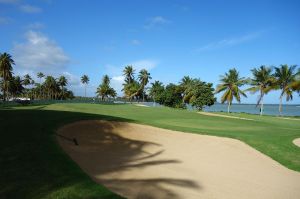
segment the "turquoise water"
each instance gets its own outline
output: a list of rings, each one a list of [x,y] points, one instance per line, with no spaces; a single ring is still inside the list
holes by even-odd
[[[233,112],[243,112],[253,114],[259,114],[260,112],[260,108],[253,104],[233,104],[230,111]],[[300,105],[283,105],[283,115],[290,116],[300,116]],[[267,104],[265,105],[264,106],[264,114],[267,115],[279,115],[279,109],[278,111],[279,105],[275,104]],[[210,107],[207,107],[203,110],[210,112],[215,112],[215,111],[219,112],[224,111],[222,112],[227,112],[227,105],[225,104],[216,104]]]
[[[243,113],[258,114],[260,113],[260,109],[258,106],[257,108],[255,104],[233,104],[230,111],[233,112]],[[300,116],[300,105],[283,105],[283,115],[288,116]],[[267,115],[279,115],[279,113],[278,109],[279,105],[277,104],[267,104],[265,105],[264,106],[264,114]],[[204,108],[204,111],[211,112],[227,112],[227,105],[225,104],[220,104],[218,103],[214,105],[213,106]],[[146,102],[143,104],[150,106],[160,106],[159,104],[155,104],[152,102]],[[193,109],[190,106],[189,109]]]

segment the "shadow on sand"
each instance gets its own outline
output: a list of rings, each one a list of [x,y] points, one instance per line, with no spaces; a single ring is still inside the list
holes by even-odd
[[[67,125],[58,130],[58,133],[70,138],[76,138],[80,146],[75,146],[72,142],[59,138],[60,143],[68,154],[70,154],[71,158],[77,162],[83,170],[91,176],[93,180],[108,187],[112,190],[123,195],[135,198],[151,199],[162,198],[179,198],[178,194],[174,191],[174,187],[183,187],[191,189],[200,189],[200,186],[191,180],[161,177],[144,175],[137,172],[143,172],[142,169],[149,169],[149,167],[159,167],[165,164],[180,164],[181,162],[175,159],[167,159],[159,157],[164,153],[161,145],[153,142],[148,142],[137,140],[127,138],[115,132],[115,129],[126,129],[130,130],[126,123],[120,122],[90,121],[82,121]],[[125,179],[122,174],[135,170],[134,174],[138,174],[138,176],[130,175],[126,175]],[[163,172],[161,175],[164,176]]]
[[[0,145],[0,153],[1,157],[0,162],[0,198],[36,198],[51,197],[57,193],[66,195],[57,195],[66,198],[100,198],[94,195],[98,195],[102,198],[119,198],[115,195],[108,192],[100,186],[92,183],[89,179],[75,163],[65,154],[57,143],[55,132],[62,125],[82,120],[105,120],[129,122],[135,122],[124,118],[95,114],[62,111],[44,110],[40,107],[36,107],[37,109],[20,110],[16,109],[0,109],[1,134]],[[133,169],[152,167],[158,167],[164,164],[180,164],[180,161],[172,159],[156,159],[164,152],[158,144],[137,141],[125,138],[121,136],[110,133],[113,126],[106,126],[104,132],[99,139],[93,140],[84,144],[85,140],[79,139],[79,146],[86,150],[85,158],[89,161],[95,157],[94,167],[92,167],[91,173],[96,176],[109,174],[118,171],[125,171]],[[102,179],[101,183],[107,184],[115,190],[123,191],[129,187],[133,189],[138,185],[145,187],[144,191],[138,191],[136,198],[157,198],[155,193],[159,193],[162,198],[178,198],[177,194],[167,188],[168,186],[187,187],[193,189],[202,189],[199,185],[194,182],[187,179],[159,178],[120,179],[116,176],[110,178]],[[154,146],[158,148],[155,152],[151,153],[144,149],[149,146]],[[68,195],[69,192],[62,192],[59,190],[71,190],[72,195]],[[92,132],[96,129],[92,128],[88,130]]]

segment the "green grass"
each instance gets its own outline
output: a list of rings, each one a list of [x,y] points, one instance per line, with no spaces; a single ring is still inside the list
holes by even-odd
[[[286,120],[275,117],[244,114],[232,114],[241,117],[255,119],[253,121],[204,116],[192,111],[171,109],[172,108],[157,108],[139,107],[132,105],[108,105],[86,104],[51,104],[53,105],[37,106],[13,107],[0,109],[1,138],[0,143],[0,198],[120,198],[102,186],[95,183],[63,152],[57,144],[54,134],[55,130],[64,124],[74,121],[92,119],[100,119],[124,121],[146,124],[154,126],[186,132],[228,137],[239,139],[272,158],[288,168],[300,171],[300,148],[293,145],[292,140],[300,136],[300,121]]]

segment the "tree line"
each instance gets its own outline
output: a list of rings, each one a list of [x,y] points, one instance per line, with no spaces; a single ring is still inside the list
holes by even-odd
[[[282,114],[282,105],[284,97],[288,101],[293,99],[294,92],[300,93],[300,69],[295,65],[289,66],[285,64],[277,67],[263,65],[257,68],[251,70],[252,74],[251,78],[240,77],[239,73],[234,67],[220,77],[220,82],[214,90],[212,83],[201,81],[200,79],[184,76],[178,84],[171,83],[165,86],[159,81],[154,81],[150,87],[146,87],[152,78],[149,72],[145,69],[140,70],[136,76],[135,69],[130,65],[125,67],[123,71],[124,81],[122,90],[124,94],[124,98],[126,98],[130,101],[134,100],[139,101],[151,100],[163,105],[176,108],[185,108],[189,105],[199,110],[206,106],[212,106],[216,101],[215,94],[219,93],[223,93],[221,97],[221,103],[227,103],[229,113],[234,99],[238,102],[241,102],[241,97],[247,97],[247,92],[253,94],[258,93],[258,99],[256,105],[260,107],[260,114],[263,115],[264,105],[263,99],[265,95],[274,90],[280,90],[279,103],[279,113]],[[68,81],[64,75],[57,78],[50,75],[46,76],[40,72],[36,75],[40,82],[35,82],[28,74],[23,77],[17,76],[13,76],[13,69],[14,61],[10,54],[4,53],[0,55],[0,75],[1,79],[0,86],[2,93],[2,99],[6,100],[12,97],[23,96],[33,99],[70,99],[74,98],[73,92],[66,88]],[[104,75],[101,82],[96,91],[97,96],[102,100],[106,100],[117,97],[117,92],[110,85],[110,76]],[[85,98],[86,96],[86,88],[89,82],[89,78],[86,74],[81,77],[81,83],[85,85]],[[40,81],[45,77],[44,82]],[[249,88],[242,90],[246,86]]]

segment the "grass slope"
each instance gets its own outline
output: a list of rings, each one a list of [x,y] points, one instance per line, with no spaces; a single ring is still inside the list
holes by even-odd
[[[55,104],[51,105],[9,108],[0,110],[1,137],[0,142],[0,198],[120,198],[105,188],[96,184],[75,165],[56,143],[54,132],[59,126],[70,122],[89,119],[101,119],[125,121],[146,124],[163,128],[187,132],[220,136],[235,138],[241,140],[274,159],[290,169],[300,171],[300,148],[292,144],[292,140],[300,136],[300,121],[286,120],[270,116],[262,116],[243,114],[232,114],[241,117],[254,119],[254,121],[242,120],[228,118],[212,117],[201,115],[195,112],[165,108],[138,107],[133,105],[108,105],[86,104]]]

